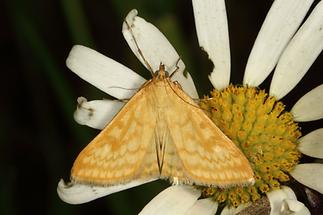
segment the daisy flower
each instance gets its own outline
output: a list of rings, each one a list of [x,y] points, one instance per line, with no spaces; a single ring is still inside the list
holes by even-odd
[[[194,15],[199,44],[208,55],[215,67],[208,77],[215,88],[210,95],[201,100],[200,105],[219,128],[238,146],[248,159],[254,171],[256,182],[253,186],[225,188],[195,187],[184,185],[172,186],[163,191],[148,203],[140,213],[145,214],[212,214],[216,213],[233,214],[248,210],[266,198],[270,214],[311,214],[302,202],[298,201],[294,192],[288,185],[291,179],[323,194],[323,185],[320,181],[323,176],[323,163],[300,163],[301,154],[315,158],[323,159],[323,129],[317,129],[302,137],[298,123],[323,119],[323,85],[318,86],[300,98],[289,112],[280,100],[290,92],[301,80],[323,48],[323,2],[319,2],[305,20],[304,19],[313,3],[313,0],[275,0],[272,5],[262,26],[249,57],[244,74],[243,83],[238,86],[230,85],[230,51],[225,4],[224,0],[193,0]],[[164,36],[156,27],[137,16],[137,10],[132,10],[125,19],[122,32],[131,49],[140,61],[150,70],[157,71],[161,61],[168,71],[173,71],[177,64],[180,70],[172,79],[177,80],[191,97],[199,98],[190,75],[183,76],[185,65],[181,60],[177,63],[179,56]],[[130,98],[146,80],[126,67],[88,48],[79,45],[73,47],[67,60],[67,66],[80,77],[112,96],[119,99]],[[109,122],[125,103],[112,100],[100,100],[88,101],[81,96],[78,100],[78,107],[74,116],[77,122],[100,130]],[[149,182],[150,181],[133,181],[127,184],[105,187],[100,187],[60,181],[57,190],[61,199],[72,204],[87,202],[100,197]],[[274,69],[274,73],[268,93],[258,87]]]

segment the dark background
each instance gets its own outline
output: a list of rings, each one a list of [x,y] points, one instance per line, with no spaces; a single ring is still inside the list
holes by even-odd
[[[198,46],[193,17],[191,1],[187,0],[176,1],[172,0],[140,0],[136,1],[124,0],[28,0],[5,0],[0,2],[0,49],[1,53],[0,144],[0,214],[99,214],[136,214],[154,196],[167,186],[166,182],[160,181],[118,193],[81,205],[69,205],[61,201],[56,194],[56,187],[60,178],[68,179],[71,166],[78,153],[99,131],[77,124],[73,119],[73,112],[76,107],[77,96],[84,96],[90,100],[109,97],[79,78],[65,67],[65,60],[72,46],[78,44],[89,46],[127,66],[149,79],[149,74],[131,52],[122,36],[121,27],[124,18],[132,8],[138,9],[139,15],[157,26],[170,40],[186,64],[188,70],[192,75],[201,96],[207,94],[212,88],[206,77],[212,66]],[[227,11],[229,24],[232,66],[231,82],[241,83],[246,62],[254,41],[272,1],[264,0],[246,0],[242,1],[227,1]],[[323,56],[321,54],[298,86],[283,99],[288,109],[306,92],[322,83]],[[301,123],[303,134],[322,126],[322,119],[314,122]],[[271,76],[261,85],[268,88]]]

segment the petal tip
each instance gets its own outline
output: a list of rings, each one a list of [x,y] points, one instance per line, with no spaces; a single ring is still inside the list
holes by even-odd
[[[87,102],[87,99],[84,97],[81,96],[77,98],[78,107],[80,105],[81,105],[85,102]]]
[[[78,45],[73,45],[69,53],[67,58],[66,59],[65,63],[68,68],[71,69],[71,59],[73,59],[73,57],[71,56],[75,55],[76,52],[79,52],[79,50],[84,49],[82,50],[88,49],[90,49],[85,46],[81,45],[76,44]]]
[[[78,204],[76,203],[68,197],[69,189],[71,186],[71,184],[67,183],[62,179],[60,179],[60,180],[57,187],[57,193],[60,199],[65,202],[71,204]]]
[[[77,100],[77,107],[73,115],[74,120],[79,124],[81,125],[85,125],[87,120],[88,122],[91,114],[90,113],[89,114],[90,110],[83,106],[86,104],[87,100],[85,97],[78,97]]]
[[[138,13],[137,9],[132,9],[127,15],[125,18],[125,20],[124,25],[125,23],[130,26],[133,24],[133,23],[135,19],[135,18],[138,14]]]

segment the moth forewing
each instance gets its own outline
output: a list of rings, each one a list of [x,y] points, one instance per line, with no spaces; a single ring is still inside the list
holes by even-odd
[[[159,175],[158,168],[154,165],[157,163],[154,145],[154,130],[156,126],[156,115],[150,102],[149,93],[146,93],[152,81],[148,81],[145,87],[142,87],[128,102],[105,128],[99,134],[95,139],[88,144],[79,155],[73,165],[71,176],[74,181],[86,183],[90,183],[100,185],[109,185],[125,183],[134,179],[155,177]]]
[[[170,135],[175,146],[176,151],[183,167],[182,168],[185,173],[186,177],[182,178],[178,176],[179,181],[185,183],[191,183],[203,185],[226,186],[237,184],[250,184],[253,180],[253,172],[247,159],[235,144],[220,130],[194,102],[188,95],[173,83],[169,91],[168,95],[173,95],[168,97],[168,103],[173,106],[167,113],[167,119],[169,127]],[[164,159],[167,159],[167,153]]]
[[[167,178],[181,183],[214,186],[227,186],[239,184],[249,184],[253,178],[253,172],[248,161],[236,145],[228,138],[221,131],[180,87],[177,83],[171,81],[162,64],[151,80],[147,81],[120,111],[115,117],[100,133],[80,154],[76,160],[72,169],[72,179],[79,182],[101,185],[109,185],[123,183],[136,179],[149,179],[154,177]]]

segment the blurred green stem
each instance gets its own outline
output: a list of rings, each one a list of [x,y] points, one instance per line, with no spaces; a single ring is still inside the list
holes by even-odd
[[[61,73],[59,68],[45,43],[37,31],[30,18],[21,12],[18,2],[11,1],[8,5],[13,25],[17,33],[17,38],[20,44],[27,45],[30,52],[35,58],[35,62],[38,62],[43,67],[43,71],[47,77],[49,82],[55,93],[62,109],[62,111],[66,119],[71,119],[75,108],[75,96],[72,95],[72,91]],[[75,136],[81,142],[88,137],[87,133],[81,132],[77,128],[73,120],[67,120],[67,121]]]
[[[95,44],[93,39],[91,35],[89,26],[83,10],[82,3],[81,5],[80,0],[61,0],[61,3],[62,7],[68,27],[68,29],[72,38],[74,44],[80,44],[94,48],[95,48]]]

